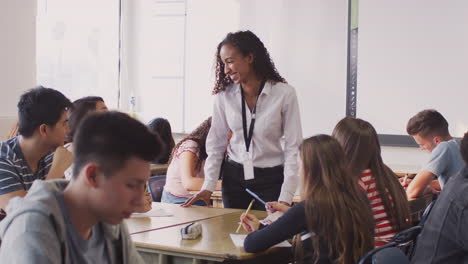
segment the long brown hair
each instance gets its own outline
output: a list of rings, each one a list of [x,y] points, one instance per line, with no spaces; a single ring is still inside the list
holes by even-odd
[[[374,221],[367,198],[348,174],[344,152],[338,142],[333,137],[326,135],[317,135],[304,140],[300,148],[302,183],[301,197],[305,200],[305,212],[309,231],[316,233],[311,238],[316,263],[320,257],[321,252],[327,252],[331,263],[344,264],[357,263],[362,256],[374,247]]]
[[[370,123],[361,119],[349,117],[345,117],[336,125],[332,135],[340,142],[349,161],[348,168],[351,171],[354,182],[357,183],[363,171],[369,168],[376,183],[376,188],[382,200],[386,212],[393,228],[398,232],[408,227],[409,213],[409,207],[406,194],[393,171],[384,164],[381,155],[381,150],[380,145],[376,131]]]
[[[184,142],[188,140],[192,140],[197,142],[199,149],[199,153],[197,163],[195,167],[195,171],[200,171],[202,162],[207,159],[206,144],[206,139],[209,131],[211,127],[211,116],[205,120],[194,130],[190,134],[184,138],[174,147],[170,158],[168,163],[172,163],[171,162],[178,149],[182,144]]]

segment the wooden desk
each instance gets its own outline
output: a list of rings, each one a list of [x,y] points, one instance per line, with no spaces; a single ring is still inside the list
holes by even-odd
[[[128,227],[130,234],[158,229],[174,225],[179,225],[213,217],[224,215],[238,211],[237,209],[230,209],[210,208],[197,206],[193,206],[189,208],[184,208],[177,204],[159,203],[153,201],[152,207],[153,209],[162,208],[166,211],[172,214],[172,216],[162,217],[154,217],[134,218],[126,219],[125,221]]]
[[[168,164],[151,164],[150,167],[151,172],[151,176],[162,175],[166,175],[168,167]]]
[[[195,240],[182,240],[180,233],[180,226],[165,228],[158,230],[133,234],[131,237],[136,245],[139,252],[147,263],[212,263],[216,262],[233,263],[287,263],[291,256],[291,248],[272,248],[259,254],[246,253],[242,248],[235,247],[229,235],[234,232],[237,228],[240,216],[243,210],[236,210],[236,212],[223,215],[198,222],[202,225],[202,233],[201,237]],[[260,211],[250,211],[262,219],[266,216],[266,212]],[[246,233],[243,229],[240,233]]]

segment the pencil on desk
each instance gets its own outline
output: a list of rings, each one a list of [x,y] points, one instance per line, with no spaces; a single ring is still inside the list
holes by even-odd
[[[255,201],[255,199],[252,199],[252,200],[247,209],[245,213],[246,216],[249,212],[252,206]],[[236,229],[236,233],[239,233],[239,231],[242,225],[242,219],[241,222],[239,224],[238,228]]]

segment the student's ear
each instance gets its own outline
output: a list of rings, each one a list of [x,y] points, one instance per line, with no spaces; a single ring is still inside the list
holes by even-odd
[[[97,188],[98,186],[98,178],[99,170],[98,166],[94,163],[90,163],[85,166],[85,182],[90,186],[94,188]]]
[[[434,138],[434,142],[437,146],[441,141],[442,143],[442,138],[439,136],[435,136]]]
[[[47,136],[48,132],[48,126],[45,124],[41,124],[38,128],[39,134],[44,137]]]

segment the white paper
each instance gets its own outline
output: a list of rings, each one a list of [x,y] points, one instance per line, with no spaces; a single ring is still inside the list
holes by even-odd
[[[162,208],[154,208],[149,211],[145,213],[133,213],[131,217],[134,218],[153,217],[166,217],[173,216],[173,214],[172,213],[167,211]]]
[[[244,243],[244,241],[247,235],[245,234],[230,234],[231,239],[233,242],[235,246],[240,248],[243,247]],[[286,240],[284,241],[279,243],[271,247],[291,247],[292,245]]]

